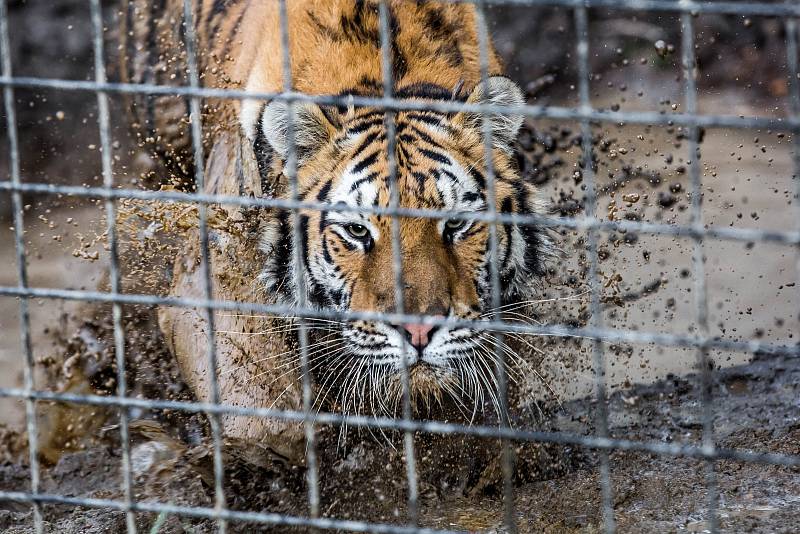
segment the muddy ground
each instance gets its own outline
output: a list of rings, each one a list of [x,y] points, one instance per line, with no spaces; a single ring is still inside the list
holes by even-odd
[[[770,358],[716,372],[713,390],[715,435],[719,447],[800,455],[800,359]],[[704,464],[697,460],[615,451],[610,456],[614,494],[614,511],[620,532],[703,532],[707,527]],[[578,447],[543,447],[534,444],[518,445],[520,462],[559,464],[556,472],[529,473],[546,480],[516,483],[516,515],[521,532],[596,532],[601,530],[600,497],[596,454]],[[331,430],[321,432],[322,515],[402,524],[405,515],[402,458],[378,439],[365,439],[337,460],[331,456]],[[475,446],[455,438],[426,439],[416,436],[421,462],[421,525],[431,527],[472,531],[501,532],[502,508],[497,486],[483,486],[468,474],[475,470],[474,459],[443,460],[436,455]],[[800,515],[800,469],[722,462],[716,464],[720,525],[725,532],[795,532]],[[702,425],[694,375],[626,389],[609,399],[611,431],[613,437],[669,443],[698,443]],[[145,426],[134,429],[133,461],[136,499],[186,505],[213,507],[208,451],[202,447],[186,449],[163,437],[159,429]],[[276,465],[259,468],[238,464],[235,454],[227,454],[229,504],[233,509],[305,514],[303,473]],[[42,491],[74,497],[121,499],[119,444],[110,442],[64,456],[43,475]],[[49,533],[98,533],[124,530],[124,516],[118,512],[48,505],[43,508]],[[591,401],[572,401],[557,409],[548,425],[583,435],[591,432],[595,410]],[[0,454],[0,487],[13,491],[27,490],[29,474],[18,451],[9,451],[10,433]],[[145,533],[157,523],[161,532],[214,532],[212,521],[137,513],[137,524]],[[0,530],[11,533],[32,533],[30,508],[21,503],[0,500]],[[233,532],[259,531],[255,524],[232,524]]]

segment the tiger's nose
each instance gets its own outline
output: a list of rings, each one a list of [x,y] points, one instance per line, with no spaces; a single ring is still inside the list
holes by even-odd
[[[399,330],[403,333],[407,341],[421,354],[427,345],[429,344],[433,334],[438,327],[434,325],[415,323],[407,323],[399,326]],[[444,316],[436,316],[437,318]]]

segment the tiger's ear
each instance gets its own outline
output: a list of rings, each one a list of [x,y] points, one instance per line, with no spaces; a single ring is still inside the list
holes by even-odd
[[[494,147],[508,152],[512,151],[513,144],[522,125],[524,119],[523,115],[511,114],[496,115],[480,112],[463,111],[454,117],[454,122],[459,122],[464,126],[483,133],[484,122],[488,121],[492,136]],[[491,76],[484,82],[479,83],[467,99],[468,104],[486,104],[504,106],[522,106],[525,102],[523,92],[516,83],[504,76]]]
[[[294,146],[296,151],[297,161],[300,164],[306,161],[331,140],[336,130],[328,115],[318,106],[312,103],[295,103],[292,127],[295,141]],[[262,116],[261,127],[270,146],[285,162],[288,158],[290,143],[288,138],[289,112],[289,103],[282,101],[272,101],[266,107]]]

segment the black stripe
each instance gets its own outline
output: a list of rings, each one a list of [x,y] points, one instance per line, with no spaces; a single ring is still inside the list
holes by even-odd
[[[524,225],[517,225],[526,246],[524,257],[525,266],[529,273],[538,276],[543,276],[545,273],[544,264],[541,260],[540,256],[540,252],[542,244],[542,239],[538,227],[530,224]]]
[[[360,78],[357,84],[359,87],[359,89],[364,91],[364,96],[367,96],[369,94],[380,94],[383,88],[383,84],[379,81],[366,75]]]
[[[469,229],[465,231],[461,234],[461,239],[466,239],[475,235],[481,232],[486,226],[479,224],[475,224]]]
[[[480,197],[481,196],[476,193],[472,192],[467,192],[462,195],[462,201],[465,202],[473,202],[479,199]]]
[[[326,236],[322,235],[322,245],[323,257],[325,261],[329,264],[333,264],[333,259],[330,253]]]
[[[445,165],[451,165],[451,160],[446,156],[438,152],[423,148],[420,148],[419,151],[422,154],[432,160]]]
[[[332,180],[328,180],[320,189],[317,195],[317,200],[320,202],[325,202],[331,189],[332,185]]]
[[[478,186],[481,191],[485,190],[486,186],[486,182],[485,178],[481,172],[474,167],[470,169],[470,174],[476,182]]]
[[[349,193],[351,193],[358,189],[362,184],[366,182],[370,182],[377,178],[379,174],[378,172],[373,172],[368,175],[357,180],[352,184]]]
[[[441,169],[440,172],[449,178],[454,182],[458,184],[462,183],[460,181],[453,173],[446,169]]]
[[[391,36],[390,44],[391,56],[393,75],[392,79],[396,82],[400,80],[407,74],[408,66],[406,58],[397,41],[400,31],[399,23],[394,11],[391,7],[388,8],[389,14],[390,38]]]
[[[418,141],[418,138],[410,134],[404,133],[403,134],[399,134],[397,135],[397,139],[401,142],[405,143],[414,144]]]
[[[377,27],[373,28],[366,25],[365,17],[367,8],[364,0],[356,0],[355,2],[353,18],[349,18],[347,15],[343,14],[340,19],[341,34],[352,41],[366,44],[370,44],[377,48],[380,48],[380,38]]]
[[[513,226],[509,223],[507,223],[502,225],[507,235],[502,268],[509,261],[510,257],[512,241],[512,230]],[[512,199],[509,196],[502,201],[501,208],[501,213],[508,213],[512,212]]]
[[[538,226],[531,224],[519,224],[517,226],[522,236],[523,241],[525,245],[524,262],[526,270],[531,274],[541,276],[545,274],[544,264],[541,258],[542,236]],[[525,213],[532,213],[528,200],[528,190],[521,184],[514,184],[518,185],[516,194],[520,212]]]
[[[275,285],[271,288],[273,291],[280,290],[287,296],[291,296],[291,291],[287,283],[292,254],[291,247],[290,228],[288,219],[289,217],[289,212],[285,210],[281,210],[277,215],[279,238],[272,251]]]
[[[230,32],[226,37],[224,41],[224,45],[220,57],[224,62],[229,54],[233,43],[235,39],[235,36],[239,29],[243,20],[245,14],[248,10],[249,6],[249,0],[246,1],[244,8],[243,6]]]
[[[385,135],[379,131],[369,133],[354,151],[355,155],[360,155],[370,144],[377,141],[379,142],[385,140]]]
[[[322,23],[314,12],[310,10],[307,10],[307,16],[316,27],[320,34],[325,36],[330,40],[335,42],[339,42],[343,40],[343,35],[339,32]]]
[[[357,247],[347,239],[342,236],[337,234],[341,241],[343,246],[349,251],[357,250],[356,249]]]
[[[325,293],[324,288],[314,281],[311,281],[309,285],[309,300],[313,303],[319,306],[323,306],[327,303],[328,299]]]
[[[301,215],[299,220],[301,237],[302,257],[305,266],[307,269],[309,265],[309,252],[308,243],[309,245],[308,231],[309,215]]]
[[[330,299],[332,304],[341,306],[343,301],[344,297],[343,291],[339,289],[329,289]]]
[[[261,183],[262,194],[266,195],[270,193],[269,180],[268,181],[269,171],[272,164],[273,151],[268,142],[262,127],[262,118],[266,108],[266,104],[263,104],[261,110],[258,115],[259,119],[256,124],[256,134],[252,144],[258,167]]]
[[[435,115],[430,112],[425,113],[421,112],[411,112],[406,115],[406,118],[410,120],[415,120],[434,126],[441,126],[441,117]]]
[[[207,15],[206,24],[206,29],[207,33],[206,38],[209,40],[217,38],[222,24],[227,20],[229,11],[238,4],[240,0],[214,0],[212,6]]]
[[[423,18],[423,23],[425,27],[428,38],[432,43],[440,43],[437,49],[437,55],[446,58],[449,64],[457,67],[462,65],[464,58],[458,46],[458,42],[454,37],[459,31],[458,26],[450,22],[444,15],[443,11],[437,7],[430,6]]]
[[[337,112],[337,108],[334,106],[327,106],[321,105],[319,108],[326,120],[337,128],[341,127],[340,113]],[[347,110],[343,110],[341,113],[343,113]]]
[[[438,148],[444,148],[429,135],[414,125],[410,125],[415,134],[419,137],[424,141]]]
[[[358,174],[376,162],[380,152],[376,151],[366,157],[353,167],[352,173]]]
[[[318,193],[316,198],[318,202],[323,202],[327,201],[328,195],[332,186],[332,180],[328,180],[322,187]],[[327,211],[320,211],[319,232],[322,237],[324,230],[327,225]]]
[[[450,100],[452,97],[452,90],[443,87],[437,84],[425,82],[419,82],[399,88],[394,96],[398,98],[422,98],[436,100]]]
[[[235,0],[214,0],[210,13],[210,17],[226,12],[231,5],[237,1]]]
[[[418,171],[412,171],[412,175],[416,180],[420,191],[424,190],[425,183],[426,183],[429,177],[423,173]]]
[[[398,155],[398,159],[397,164],[402,167],[410,165],[412,161],[410,155],[406,149],[406,145],[402,144],[397,144]]]
[[[356,124],[348,127],[346,132],[349,134],[360,134],[372,127],[383,125],[383,112],[373,112],[358,118]]]
[[[214,29],[212,26],[214,19],[220,15],[224,15],[236,0],[213,0],[212,6],[207,15],[206,21],[207,31],[209,31],[208,37],[213,37]],[[215,25],[218,29],[219,24]]]

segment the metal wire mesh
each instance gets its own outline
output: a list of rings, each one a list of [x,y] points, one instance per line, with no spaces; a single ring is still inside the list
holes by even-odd
[[[709,336],[703,251],[707,240],[758,241],[797,247],[800,243],[800,228],[773,230],[704,227],[702,217],[699,130],[703,128],[769,129],[794,133],[795,205],[800,197],[800,76],[797,20],[800,10],[798,3],[702,2],[683,0],[492,0],[493,4],[567,7],[574,11],[579,107],[508,106],[396,99],[393,95],[389,17],[386,1],[379,3],[384,92],[382,97],[348,97],[346,104],[384,109],[388,136],[391,197],[390,207],[339,207],[335,209],[391,216],[396,307],[394,313],[322,311],[310,308],[302,297],[297,306],[213,300],[207,207],[213,204],[288,209],[296,219],[300,209],[331,211],[331,205],[298,200],[297,161],[292,131],[294,103],[342,104],[342,97],[304,95],[292,90],[286,0],[280,0],[284,90],[277,94],[203,88],[199,81],[192,1],[184,0],[189,85],[182,87],[107,82],[104,59],[102,14],[99,0],[90,0],[95,60],[93,81],[13,77],[6,1],[0,1],[0,44],[2,48],[2,77],[10,155],[10,180],[0,182],[0,189],[12,195],[18,285],[0,287],[0,295],[20,298],[20,334],[25,357],[24,388],[0,388],[0,396],[25,400],[31,471],[29,492],[0,491],[0,498],[31,503],[36,532],[44,531],[40,505],[48,503],[125,511],[127,532],[136,532],[134,512],[159,512],[214,519],[222,533],[230,520],[365,532],[447,532],[418,527],[418,484],[413,432],[496,437],[503,441],[505,527],[515,532],[512,440],[571,444],[598,450],[604,531],[615,532],[615,526],[609,453],[617,449],[700,459],[706,463],[707,512],[710,531],[718,531],[715,462],[722,460],[800,467],[800,457],[768,452],[759,453],[718,448],[714,440],[708,352],[713,349],[797,356],[799,347],[751,340],[737,342]],[[313,394],[308,364],[308,334],[305,318],[349,320],[360,319],[471,327],[499,336],[511,332],[585,337],[592,340],[596,404],[596,436],[514,429],[502,422],[499,427],[412,420],[408,370],[402,357],[402,419],[312,412]],[[498,312],[488,321],[457,320],[406,314],[403,304],[399,216],[441,219],[469,219],[489,222],[491,249],[498,250],[497,225],[511,223],[587,231],[591,320],[588,326],[506,324]],[[396,180],[394,114],[403,110],[464,111],[580,121],[582,136],[582,168],[586,192],[585,215],[574,218],[496,213],[490,127],[483,130],[487,159],[487,212],[471,214],[399,207]],[[613,112],[593,109],[589,89],[589,9],[595,7],[629,10],[672,11],[680,14],[685,111],[667,116],[654,112]],[[700,12],[785,17],[790,113],[787,118],[698,115],[693,17]],[[592,122],[685,126],[688,130],[688,153],[691,184],[691,221],[687,226],[598,219],[591,127]],[[604,328],[601,310],[598,252],[599,233],[610,230],[691,238],[694,244],[692,262],[697,329],[692,336]],[[700,387],[703,427],[701,446],[610,438],[604,378],[604,343],[608,342],[646,343],[695,349],[701,374]],[[202,194],[204,181],[201,104],[203,98],[282,100],[289,103],[289,155],[285,172],[291,183],[291,200]],[[408,518],[406,526],[321,518],[315,427],[326,423],[403,431],[407,470]],[[302,411],[226,405],[219,402],[213,321],[215,310],[299,316],[300,357],[302,364]],[[234,511],[226,508],[220,418],[224,413],[303,422],[307,444],[308,515],[304,517],[271,513]],[[189,99],[197,194],[113,188],[108,97],[113,93],[182,96]],[[187,402],[126,397],[125,344],[121,308],[130,304],[159,305],[203,309],[208,323],[210,402]],[[40,492],[35,402],[48,400],[120,408],[120,423],[124,501],[78,498]],[[97,95],[103,187],[61,186],[21,181],[14,99],[15,87],[91,92]],[[200,299],[121,293],[115,206],[122,198],[198,205],[203,295]],[[135,501],[133,497],[128,432],[129,412],[132,408],[176,410],[209,415],[213,444],[215,507],[208,508]],[[30,287],[27,276],[22,197],[26,194],[62,195],[103,200],[108,220],[110,292]],[[83,395],[35,390],[29,299],[52,299],[112,303],[118,391],[115,396]],[[471,1],[476,5],[482,80],[488,79],[488,33],[482,0]],[[302,281],[299,225],[295,224],[293,266]],[[505,410],[507,383],[504,365],[496,366],[502,406]],[[491,276],[495,310],[499,307],[500,283],[496,265],[492,263]]]

